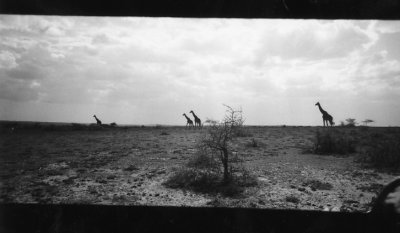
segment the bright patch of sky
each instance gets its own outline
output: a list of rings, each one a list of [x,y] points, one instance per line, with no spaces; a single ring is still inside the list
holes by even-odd
[[[324,109],[332,115],[337,124],[347,118],[355,118],[360,122],[368,118],[376,121],[375,125],[400,125],[400,25],[398,21],[302,20],[254,19],[203,19],[157,18],[79,17],[0,15],[0,120],[52,121],[59,122],[94,122],[93,113],[106,123],[115,122],[122,124],[164,124],[183,125],[187,122],[182,115],[192,110],[202,119],[222,119],[225,109],[222,103],[235,107],[242,107],[247,125],[322,125],[322,116],[315,104],[318,100]]]

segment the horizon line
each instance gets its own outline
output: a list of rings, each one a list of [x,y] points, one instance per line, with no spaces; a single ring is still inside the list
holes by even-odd
[[[24,120],[26,121],[16,120],[0,120],[0,123],[8,122],[23,123],[35,123],[56,124],[79,124],[88,125],[95,124],[97,123],[89,122],[68,122],[46,121],[32,121]],[[278,124],[262,124],[258,125],[250,124],[243,124],[243,126],[252,127],[320,127],[318,126],[324,127],[321,125],[300,125]],[[177,124],[163,124],[159,123],[151,124],[119,124],[117,123],[118,126],[141,126],[154,127],[158,126],[171,127],[185,127],[185,125],[183,124],[175,125]],[[400,127],[399,125],[389,125],[385,126],[381,125],[362,125],[360,124],[354,127],[366,126],[369,127]],[[114,122],[110,123],[104,124],[102,125],[108,125],[112,123]],[[333,127],[340,127],[340,125],[337,125]],[[205,125],[206,126],[209,124]]]

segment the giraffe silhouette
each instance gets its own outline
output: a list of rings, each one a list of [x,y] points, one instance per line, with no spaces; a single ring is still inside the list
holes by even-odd
[[[102,122],[95,116],[97,115],[93,115],[93,116],[95,119],[97,123],[97,125],[102,125]]]
[[[329,125],[329,123],[331,127],[332,126],[336,123],[333,122],[333,117],[324,110],[321,106],[319,102],[318,102],[314,105],[318,106],[319,109],[322,114],[323,122],[324,127]]]
[[[193,128],[193,122],[184,112],[183,116],[186,118],[187,122],[186,127],[187,125],[190,129],[191,125]]]
[[[197,117],[193,111],[192,109],[190,112],[190,114],[191,112],[193,116],[195,121],[195,126],[201,127],[201,122],[200,118]]]

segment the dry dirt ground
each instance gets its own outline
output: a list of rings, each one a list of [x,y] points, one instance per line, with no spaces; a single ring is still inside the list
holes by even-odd
[[[258,186],[247,188],[241,197],[225,197],[167,188],[162,183],[196,154],[196,142],[205,130],[188,130],[182,127],[119,127],[99,130],[81,130],[47,131],[39,130],[5,131],[0,134],[0,203],[76,203],[114,205],[213,206],[262,208],[286,208],[340,211],[368,211],[372,199],[383,186],[395,178],[397,174],[374,171],[363,167],[354,160],[358,153],[348,156],[326,156],[304,153],[304,148],[311,147],[318,127],[246,127],[251,136],[240,138],[236,147],[244,160],[244,164],[258,179]],[[253,139],[258,142],[257,147],[245,146]],[[319,181],[325,185],[318,185]]]

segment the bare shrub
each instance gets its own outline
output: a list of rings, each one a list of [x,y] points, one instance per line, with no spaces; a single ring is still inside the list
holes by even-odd
[[[242,192],[244,187],[252,186],[257,184],[257,179],[248,172],[244,167],[237,153],[233,153],[233,143],[238,134],[243,128],[243,123],[242,110],[237,110],[225,105],[227,109],[226,115],[221,122],[211,120],[207,120],[207,131],[198,142],[195,156],[187,164],[185,168],[181,169],[171,176],[164,184],[169,187],[176,188],[188,188],[196,191],[216,193],[231,196],[236,195]]]
[[[223,168],[223,180],[226,184],[230,181],[232,168],[230,162],[230,156],[232,152],[232,143],[235,137],[243,130],[243,126],[244,120],[242,116],[242,109],[236,110],[229,106],[225,105],[227,107],[226,114],[223,120],[220,122],[212,121],[209,127],[207,134],[201,139],[200,143],[200,147],[205,148],[214,158],[218,158]]]

